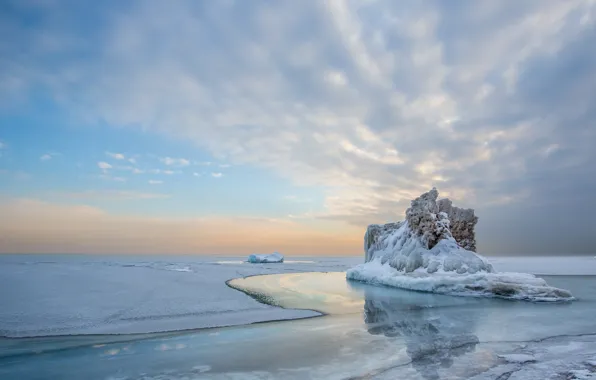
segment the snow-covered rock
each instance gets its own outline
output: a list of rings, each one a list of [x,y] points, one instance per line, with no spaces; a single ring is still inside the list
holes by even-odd
[[[364,238],[365,262],[347,271],[347,278],[370,283],[397,287],[414,290],[459,295],[489,296],[512,299],[543,301],[569,300],[573,298],[570,292],[549,286],[545,281],[530,274],[516,273],[497,273],[487,259],[474,252],[476,244],[474,229],[478,219],[474,214],[474,210],[454,207],[449,199],[437,201],[438,191],[434,188],[411,202],[411,207],[406,210],[406,221],[381,225],[369,225]]]
[[[271,254],[253,254],[249,255],[248,260],[249,263],[282,263],[284,260],[284,256],[277,252],[275,252]]]
[[[453,237],[460,246],[470,251],[476,252],[476,242],[474,229],[479,217],[475,216],[473,209],[465,209],[453,206],[451,200],[444,198],[437,201],[439,212],[445,212],[450,222],[450,230]]]

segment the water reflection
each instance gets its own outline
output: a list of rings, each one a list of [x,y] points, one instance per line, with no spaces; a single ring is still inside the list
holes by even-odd
[[[440,368],[448,368],[452,366],[455,358],[474,351],[480,339],[473,333],[474,325],[474,316],[460,309],[468,300],[463,301],[454,298],[422,293],[401,291],[392,289],[364,287],[365,302],[364,307],[364,320],[369,333],[375,335],[381,334],[390,338],[401,338],[405,344],[407,353],[412,360],[412,366],[426,379],[440,379]]]

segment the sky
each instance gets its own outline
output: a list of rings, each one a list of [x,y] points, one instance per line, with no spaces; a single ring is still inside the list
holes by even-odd
[[[435,187],[458,206],[474,208],[479,218],[477,230],[478,252],[490,255],[561,255],[593,254],[596,231],[596,48],[596,2],[592,0],[460,1],[324,0],[219,0],[142,1],[8,0],[0,2],[0,165],[0,253],[148,253],[245,254],[276,251],[292,255],[361,255],[366,225],[401,220],[411,199]]]

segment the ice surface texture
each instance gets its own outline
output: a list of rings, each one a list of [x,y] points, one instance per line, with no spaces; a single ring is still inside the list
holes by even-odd
[[[474,214],[474,210],[453,207],[450,200],[444,199],[437,202],[438,191],[434,188],[411,202],[411,207],[406,210],[406,221],[381,225],[369,225],[364,238],[365,262],[347,271],[347,278],[377,284],[415,290],[457,295],[489,296],[512,299],[540,301],[555,301],[572,299],[570,292],[549,286],[545,281],[530,274],[516,273],[497,273],[486,259],[474,252],[476,245],[474,229],[478,219]]]
[[[249,255],[248,260],[248,262],[253,263],[282,263],[284,260],[284,256],[277,252],[275,252],[271,254],[253,254]]]
[[[0,336],[14,337],[81,334],[118,334],[145,333],[247,324],[255,322],[310,317],[321,314],[312,311],[284,309],[263,304],[226,285],[226,281],[234,278],[283,272],[344,271],[357,263],[356,259],[318,258],[316,263],[252,264],[243,263],[240,258],[229,264],[218,264],[224,257],[190,256],[156,256],[42,255],[0,255],[0,289],[10,289],[10,291],[0,291]]]

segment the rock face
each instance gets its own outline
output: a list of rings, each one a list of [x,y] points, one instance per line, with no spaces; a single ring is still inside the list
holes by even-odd
[[[478,217],[474,213],[474,209],[465,209],[453,206],[451,200],[446,198],[438,201],[437,203],[439,212],[446,214],[450,222],[450,230],[453,237],[461,247],[470,251],[476,252],[476,242],[474,229],[478,221]]]
[[[419,236],[422,242],[427,249],[432,249],[440,240],[452,237],[449,227],[449,220],[446,213],[439,212],[439,208],[437,203],[438,191],[434,187],[431,191],[423,194],[411,202],[411,207],[406,210],[406,220],[414,233]]]
[[[478,219],[474,214],[474,210],[461,208],[452,206],[452,201],[446,198],[437,201],[438,195],[438,189],[434,188],[430,191],[423,194],[411,202],[411,207],[406,210],[406,220],[409,224],[410,228],[419,236],[428,249],[432,249],[440,240],[453,237],[459,246],[470,251],[476,252],[476,242],[474,229]]]

